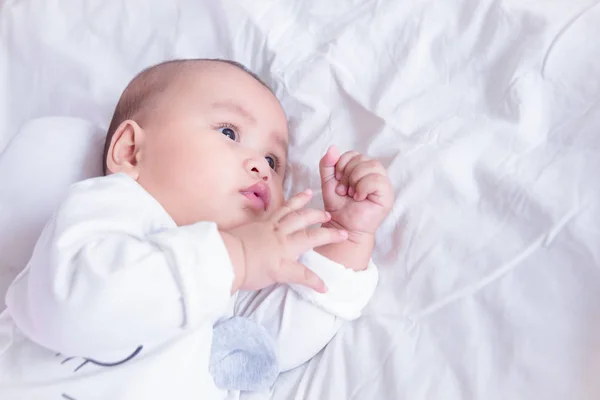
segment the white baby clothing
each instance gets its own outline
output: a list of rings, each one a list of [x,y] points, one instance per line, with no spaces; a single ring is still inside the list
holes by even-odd
[[[123,173],[81,181],[71,188],[65,200],[44,228],[27,266],[10,287],[6,299],[7,309],[0,316],[0,400],[70,400],[235,399],[239,394],[216,389],[208,370],[213,325],[218,321],[236,315],[248,317],[263,325],[276,340],[281,371],[291,369],[309,360],[329,342],[344,321],[358,318],[375,290],[379,273],[372,262],[365,271],[353,272],[311,250],[299,260],[321,276],[329,290],[324,295],[300,286],[276,285],[259,291],[230,294],[234,275],[228,253],[214,222],[204,222],[178,227],[158,202],[135,181]]]

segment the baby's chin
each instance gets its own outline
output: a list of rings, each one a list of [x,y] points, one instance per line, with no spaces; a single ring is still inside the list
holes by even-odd
[[[265,213],[259,214],[256,213],[251,210],[247,210],[243,209],[241,213],[235,213],[238,215],[229,215],[225,218],[220,218],[216,220],[211,221],[216,223],[219,230],[225,231],[237,228],[246,224],[256,222],[262,221],[266,218]]]

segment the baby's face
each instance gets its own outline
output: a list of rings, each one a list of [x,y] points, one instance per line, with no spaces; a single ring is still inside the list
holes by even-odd
[[[179,226],[202,221],[215,221],[220,229],[228,229],[267,217],[284,203],[282,188],[287,152],[288,132],[286,115],[276,97],[258,81],[237,67],[219,62],[213,67],[190,73],[180,79],[167,91],[156,115],[144,127],[144,141],[138,164],[138,183],[157,199]]]

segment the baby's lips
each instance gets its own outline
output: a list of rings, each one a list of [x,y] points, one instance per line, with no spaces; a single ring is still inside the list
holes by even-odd
[[[252,194],[257,197],[263,202],[265,212],[268,208],[270,203],[270,191],[269,186],[265,183],[261,181],[249,187],[242,191],[242,194]],[[251,200],[253,198],[249,197]]]
[[[258,196],[253,192],[247,191],[242,191],[244,192],[240,192],[248,201],[249,205],[250,203],[251,208],[257,211],[262,211],[266,210],[266,205],[264,201]]]

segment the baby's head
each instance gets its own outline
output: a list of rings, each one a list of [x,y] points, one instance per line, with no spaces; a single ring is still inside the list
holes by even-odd
[[[178,60],[160,64],[143,71],[132,80],[123,93],[117,105],[108,133],[105,148],[105,174],[124,173],[134,179],[162,205],[179,226],[203,220],[216,222],[220,229],[228,229],[267,217],[284,203],[282,187],[287,156],[288,128],[285,114],[278,100],[265,84],[239,64],[220,60]]]

